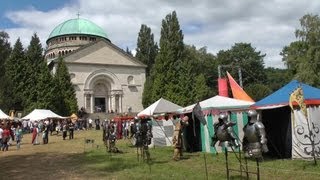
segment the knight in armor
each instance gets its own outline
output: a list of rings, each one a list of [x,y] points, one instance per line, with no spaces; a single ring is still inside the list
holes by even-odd
[[[219,115],[218,122],[214,124],[214,131],[215,133],[213,137],[212,138],[212,146],[216,146],[215,145],[219,140],[219,146],[224,147],[231,147],[229,146],[235,147],[239,147],[240,145],[238,141],[238,139],[232,127],[233,125],[234,127],[235,123],[228,120],[228,114],[226,113],[220,113]]]
[[[172,144],[173,142],[174,151],[173,160],[178,161],[182,157],[183,139],[182,134],[183,130],[188,124],[189,117],[188,116],[184,116],[183,118],[178,120],[178,121],[175,125],[174,130]]]
[[[248,113],[249,120],[247,124],[245,125],[243,129],[244,133],[243,144],[243,150],[245,153],[245,157],[260,158],[262,158],[262,153],[264,152],[268,152],[266,134],[264,125],[258,119],[257,112],[254,110],[249,110]]]
[[[140,150],[143,150],[143,156],[146,155],[146,159],[150,159],[150,154],[148,150],[148,146],[151,144],[152,134],[152,126],[150,123],[149,119],[143,117],[142,116],[136,124],[135,129],[136,147],[141,148],[143,148]]]
[[[111,152],[116,153],[120,152],[116,146],[116,125],[114,120],[112,119],[106,128],[106,132],[105,139],[106,142],[105,143],[108,148],[108,152]]]

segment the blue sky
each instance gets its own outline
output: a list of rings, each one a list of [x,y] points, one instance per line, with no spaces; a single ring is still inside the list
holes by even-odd
[[[161,28],[161,22],[165,16],[175,10],[177,13],[181,28],[184,34],[184,42],[190,45],[194,45],[198,48],[207,47],[207,51],[216,54],[218,51],[230,49],[234,44],[239,42],[250,43],[257,50],[266,55],[264,61],[266,66],[284,68],[284,64],[282,63],[280,53],[283,47],[296,40],[294,33],[297,28],[300,28],[299,19],[307,13],[316,14],[320,12],[320,0],[311,0],[307,1],[303,0],[271,0],[267,1],[245,0],[234,1],[234,0],[160,0],[111,0],[0,0],[0,30],[6,31],[10,37],[9,41],[13,44],[19,37],[26,48],[32,36],[35,32],[39,37],[44,48],[46,47],[46,40],[53,29],[59,24],[69,19],[77,17],[76,13],[80,12],[80,17],[91,20],[105,30],[111,42],[123,49],[129,48],[134,51],[141,24],[145,24],[150,27],[155,38],[155,41],[159,41]]]
[[[19,27],[19,24],[16,24],[11,21],[5,15],[7,12],[14,11],[22,10],[31,9],[35,8],[43,11],[47,11],[58,8],[62,7],[69,1],[63,0],[1,0],[0,11],[0,27],[1,29],[6,28],[12,28]]]

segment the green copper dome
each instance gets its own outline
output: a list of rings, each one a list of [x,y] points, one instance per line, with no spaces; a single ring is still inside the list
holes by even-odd
[[[79,18],[75,19],[71,19],[64,22],[60,24],[56,27],[53,30],[50,34],[47,40],[48,41],[53,38],[56,37],[66,35],[73,35],[78,34],[98,36],[104,38],[108,40],[107,34],[105,33],[103,29],[92,22],[88,20]]]

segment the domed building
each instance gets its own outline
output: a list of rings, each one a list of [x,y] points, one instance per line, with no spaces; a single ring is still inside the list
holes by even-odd
[[[66,64],[70,74],[71,80],[74,85],[76,91],[76,95],[79,107],[84,107],[88,113],[101,112],[127,112],[129,108],[133,112],[138,112],[143,109],[142,104],[142,95],[145,79],[145,73],[146,65],[145,65],[112,43],[103,29],[94,23],[88,20],[80,18],[76,18],[65,21],[54,28],[47,39],[47,48],[45,53],[45,57],[54,74],[59,57],[62,57]]]

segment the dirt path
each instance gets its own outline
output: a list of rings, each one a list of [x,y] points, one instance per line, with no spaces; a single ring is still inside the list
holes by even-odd
[[[101,131],[89,130],[91,131],[75,131],[75,139],[71,140],[63,140],[61,134],[57,136],[57,135],[49,136],[49,144],[44,145],[42,142],[41,136],[39,137],[40,145],[31,145],[31,134],[24,135],[22,142],[21,149],[17,151],[15,144],[9,147],[9,151],[4,152],[0,151],[0,165],[1,169],[0,174],[0,179],[88,179],[84,177],[85,171],[82,165],[84,162],[82,157],[84,152],[94,148],[103,148],[101,140]],[[84,144],[84,138],[95,139],[95,144]]]

